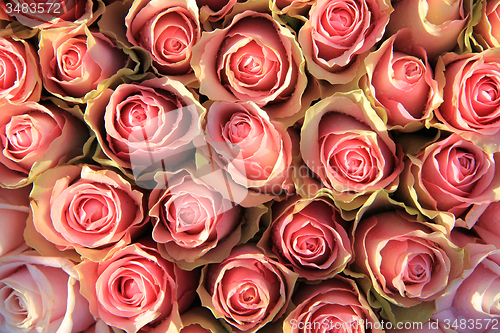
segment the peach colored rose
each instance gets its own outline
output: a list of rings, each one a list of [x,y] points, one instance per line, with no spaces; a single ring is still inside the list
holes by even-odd
[[[246,244],[233,249],[229,257],[221,263],[208,265],[204,268],[202,279],[197,291],[201,299],[203,306],[208,307],[214,313],[215,317],[224,319],[228,329],[234,332],[243,332],[254,333],[266,324],[279,318],[285,311],[290,300],[297,276],[283,265],[268,258],[254,246]]]
[[[145,221],[143,206],[143,194],[132,188],[131,184],[113,171],[85,165],[81,166],[65,165],[47,171],[35,180],[33,190],[31,194],[32,222],[37,232],[54,244],[61,250],[74,249],[83,256],[95,260],[101,260],[111,250],[130,243],[133,237]],[[43,244],[33,241],[28,243],[42,253],[47,250]],[[30,240],[32,236],[27,230],[26,239]]]
[[[104,11],[104,3],[100,0],[60,0],[56,1],[36,0],[5,0],[0,6],[0,10],[2,10],[9,16],[16,19],[23,25],[32,28],[47,28],[56,26],[76,24],[84,24],[91,25]]]
[[[211,22],[215,22],[221,19],[232,10],[234,6],[237,2],[237,0],[197,0],[196,2],[200,10],[200,19],[203,23],[206,19]]]
[[[20,105],[5,104],[0,107],[0,147],[3,151],[0,155],[0,184],[5,187],[15,187],[24,186],[32,182],[38,175],[47,170],[63,163],[83,153],[82,148],[84,143],[88,138],[88,132],[83,122],[73,116],[68,112],[50,103],[39,104],[32,102],[27,102]]]
[[[273,214],[271,224],[265,232],[258,244],[265,250],[268,256],[275,257],[284,265],[308,280],[318,280],[332,277],[343,270],[351,258],[351,243],[345,229],[347,225],[331,201],[325,197],[316,197],[312,199],[302,199],[298,197],[293,197],[287,200],[273,205],[272,210]]]
[[[0,258],[0,332],[21,333],[38,333],[61,332],[75,333],[82,332],[95,322],[89,312],[89,305],[79,292],[79,278],[72,262],[66,259],[54,257],[42,257],[34,251],[30,251],[14,256],[8,256]]]
[[[412,47],[404,43],[411,37],[411,30],[402,30],[392,36],[383,43],[379,49],[366,57],[365,62],[366,72],[360,84],[369,98],[374,108],[390,129],[403,129],[413,132],[423,127],[423,121],[432,117],[432,110],[438,107],[442,100],[438,91],[437,83],[433,78],[433,72],[428,62],[425,51],[420,46]]]
[[[181,270],[173,263],[162,258],[155,248],[139,243],[134,243],[115,252],[100,262],[94,262],[86,260],[76,266],[81,279],[81,293],[89,301],[91,314],[102,320],[107,324],[124,330],[128,333],[135,333],[144,327],[145,330],[157,327],[180,327],[180,313],[186,310],[194,299],[196,286],[198,281],[196,273]]]
[[[158,72],[165,75],[183,75],[192,72],[190,61],[193,47],[199,39],[201,34],[199,23],[198,8],[195,0],[176,0],[166,2],[162,0],[134,0],[125,20],[127,28],[126,36],[129,42],[136,46],[140,46],[148,51]]]
[[[317,0],[309,12],[309,19],[299,31],[298,40],[306,57],[308,70],[317,78],[326,80],[332,84],[342,84],[347,83],[354,79],[357,70],[362,64],[359,56],[372,48],[384,35],[385,28],[389,21],[389,17],[393,9],[389,1],[381,0],[351,0],[347,1],[331,0]]]
[[[413,198],[414,203],[424,209],[450,212],[457,218],[462,218],[468,222],[470,228],[474,222],[464,216],[470,208],[487,204],[500,198],[498,192],[500,176],[500,154],[487,154],[472,143],[465,140],[457,134],[453,134],[446,138],[430,145],[414,157],[410,156],[403,177],[410,180],[416,194]]]
[[[473,35],[476,41],[485,48],[489,48],[500,47],[500,1],[496,0],[488,1],[483,0],[483,1],[478,2],[478,9],[474,6],[474,10],[480,10],[480,16],[478,24],[473,27]]]
[[[0,230],[3,230],[0,234],[0,257],[15,252],[21,252],[27,248],[23,235],[30,210],[29,205],[29,194],[31,190],[30,186],[17,189],[10,189],[0,188],[0,216],[2,217],[0,220]]]
[[[194,48],[191,64],[200,83],[200,93],[206,95],[210,100],[231,102],[240,101],[252,101],[267,111],[272,119],[281,118],[300,119],[299,111],[303,108],[300,100],[308,83],[304,71],[304,60],[300,49],[291,32],[277,23],[269,15],[248,10],[235,16],[230,25],[223,29],[216,29],[211,32],[203,32],[201,40]]]
[[[157,173],[158,184],[149,196],[149,211],[154,227],[152,234],[153,239],[158,243],[158,248],[163,257],[176,262],[185,261],[185,265],[189,265],[190,269],[205,264],[205,259],[212,263],[214,258],[225,258],[241,238],[241,225],[245,220],[241,207],[230,201],[201,180],[191,176],[188,172],[183,171],[173,175]],[[166,184],[161,182],[163,179],[167,180]]]
[[[49,92],[63,99],[74,102],[81,102],[99,94],[103,89],[111,84],[111,78],[116,75],[118,71],[128,65],[128,58],[123,51],[116,46],[109,38],[100,33],[90,31],[85,24],[76,27],[72,26],[47,29],[40,32],[39,54],[44,87]]]
[[[379,333],[384,331],[376,328],[381,326],[376,316],[372,310],[365,297],[360,292],[354,281],[337,275],[335,278],[324,281],[318,284],[302,285],[294,295],[293,302],[298,305],[286,318],[283,325],[283,333],[299,333],[306,332],[310,333],[331,332],[366,332]],[[364,324],[371,324],[373,328],[365,328]]]
[[[427,301],[431,301],[441,296],[446,292],[448,285],[462,274],[464,267],[464,251],[454,245],[442,232],[431,229],[430,224],[418,222],[416,218],[402,211],[391,211],[376,214],[361,220],[354,233],[354,246],[355,268],[370,277],[374,290],[387,300],[401,307],[410,307]]]
[[[291,163],[291,141],[284,125],[279,122],[271,121],[267,113],[251,102],[240,103],[222,102],[215,102],[210,107],[205,117],[204,130],[206,134],[205,139],[210,147],[202,146],[203,149],[213,149],[215,153],[207,152],[221,168],[228,172],[236,183],[262,193],[280,195],[287,187],[288,170]]]
[[[444,52],[453,50],[458,44],[457,40],[461,32],[466,28],[470,15],[472,1],[464,0],[454,0],[450,1],[444,0],[403,0],[394,3],[394,12],[387,27],[387,32],[389,36],[404,28],[409,28],[412,32],[412,38],[407,41],[413,46],[419,45],[424,48],[427,53],[427,57],[431,61]]]
[[[474,142],[489,152],[494,152],[500,150],[496,141],[500,136],[500,49],[490,49],[480,53],[469,53],[461,55],[450,53],[443,56],[437,66],[436,71],[436,79],[443,92],[443,102],[435,112],[438,119],[445,124],[444,129],[457,133]]]
[[[104,153],[120,168],[131,169],[137,178],[146,172],[164,168],[168,169],[182,162],[194,152],[193,139],[201,134],[200,117],[204,109],[193,96],[180,82],[165,77],[148,80],[140,83],[121,84],[114,91],[110,89],[106,90],[96,99],[89,101],[85,116],[86,121],[94,132]]]
[[[0,87],[0,104],[9,103],[17,104],[27,101],[38,101],[42,90],[40,71],[38,63],[38,57],[34,47],[24,40],[17,40],[10,38],[0,38],[0,58],[4,60],[0,64],[0,69],[3,78]]]
[[[398,177],[403,168],[401,148],[392,141],[381,119],[376,114],[360,90],[356,90],[348,93],[337,93],[330,97],[323,99],[307,110],[301,132],[300,149],[305,165],[317,176],[324,186],[335,194],[338,201],[349,203],[355,198],[365,194],[381,190],[394,191],[398,184]]]

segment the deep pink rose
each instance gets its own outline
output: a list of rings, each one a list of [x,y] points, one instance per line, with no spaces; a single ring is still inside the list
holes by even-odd
[[[99,263],[86,260],[76,266],[81,279],[81,293],[89,301],[91,314],[102,320],[107,324],[124,330],[129,333],[137,333],[143,326],[145,331],[159,327],[165,328],[163,332],[167,331],[166,327],[180,327],[180,313],[186,310],[194,299],[196,286],[198,281],[196,273],[181,270],[173,263],[162,258],[156,249],[139,243],[135,243],[117,251]]]
[[[286,318],[283,325],[283,333],[311,333],[334,332],[366,332],[379,333],[384,331],[376,328],[381,326],[377,318],[365,297],[360,292],[354,281],[343,277],[338,276],[332,279],[326,280],[318,284],[303,285],[298,289],[293,298],[293,301],[297,306]],[[373,328],[365,328],[365,324],[372,325]]]
[[[0,155],[0,184],[5,187],[19,187],[30,183],[40,174],[44,171],[66,162],[83,153],[82,148],[84,143],[88,138],[88,133],[84,123],[66,111],[50,103],[39,104],[32,102],[27,102],[20,105],[5,104],[0,107],[0,147],[2,151]]]
[[[314,3],[309,14],[309,19],[300,30],[298,39],[306,58],[309,71],[317,78],[326,80],[332,84],[342,84],[347,83],[354,79],[357,69],[362,64],[359,56],[372,48],[384,35],[385,28],[389,21],[389,17],[393,9],[389,1],[383,0],[350,0],[346,1],[332,0],[319,0]]]
[[[356,269],[370,277],[374,290],[387,300],[399,306],[410,307],[426,301],[431,301],[445,294],[448,285],[462,274],[464,267],[464,251],[453,244],[442,232],[432,230],[429,224],[418,222],[416,218],[402,211],[390,211],[376,214],[362,219],[356,229],[354,235],[354,253]]]
[[[44,87],[49,92],[63,99],[74,102],[81,102],[98,95],[102,90],[111,84],[110,79],[121,69],[127,66],[128,58],[123,51],[116,46],[109,38],[100,33],[90,31],[85,24],[78,26],[66,26],[50,29],[45,29],[40,32],[39,54]]]
[[[2,81],[0,84],[0,104],[9,103],[21,103],[27,101],[39,101],[42,88],[38,57],[34,47],[24,40],[17,40],[10,38],[0,38],[0,58],[3,60],[0,66],[2,74]]]
[[[127,28],[126,36],[129,42],[136,46],[140,46],[149,52],[158,72],[165,75],[183,75],[192,72],[190,61],[193,47],[199,39],[201,34],[199,23],[198,8],[195,0],[176,0],[172,1],[154,0],[135,0],[132,5],[125,20]]]
[[[130,183],[113,171],[85,165],[83,166],[65,165],[47,171],[36,180],[31,194],[32,222],[36,230],[27,231],[26,238],[34,237],[33,233],[38,232],[50,242],[56,245],[59,250],[74,249],[83,256],[95,260],[101,260],[110,250],[131,242],[132,238],[139,230],[145,221],[143,206],[143,194],[137,190],[133,189]],[[42,253],[48,251],[43,243],[39,243],[34,240],[28,243]]]
[[[200,179],[193,177],[187,172],[184,171],[173,175],[157,173],[158,184],[149,197],[149,211],[154,227],[152,235],[154,240],[158,243],[158,249],[164,257],[177,262],[182,261],[191,268],[205,264],[204,260],[198,265],[199,259],[210,261],[222,256],[226,257],[230,251],[238,242],[241,236],[241,224],[245,221],[241,207],[227,199]],[[164,179],[168,181],[162,183]]]
[[[164,77],[149,80],[139,83],[121,84],[114,91],[109,89],[104,91],[97,99],[89,101],[85,116],[86,121],[94,131],[101,147],[105,154],[121,168],[131,169],[137,178],[143,173],[164,167],[168,168],[183,162],[189,155],[194,153],[193,139],[201,134],[200,123],[200,117],[205,109],[195,100],[193,96],[180,82]]]
[[[417,195],[412,197],[414,203],[424,209],[449,212],[466,221],[470,228],[474,224],[470,217],[462,216],[468,213],[469,208],[487,204],[500,198],[498,193],[500,174],[500,154],[487,154],[471,142],[464,139],[455,133],[447,138],[429,145],[415,157],[410,157],[402,177],[409,179]]]
[[[443,90],[443,103],[435,112],[438,119],[445,123],[447,130],[458,133],[485,148],[489,152],[494,152],[500,150],[496,141],[500,136],[500,49],[490,49],[480,53],[470,53],[459,55],[450,52],[442,57],[436,68],[436,79]]]
[[[78,333],[88,328],[94,321],[89,311],[89,304],[79,291],[79,278],[72,262],[66,259],[54,257],[43,257],[34,251],[30,251],[14,256],[8,256],[0,258],[0,332],[47,333],[57,332]]]
[[[407,131],[414,131],[423,127],[423,121],[432,117],[432,111],[442,102],[438,89],[437,83],[433,78],[433,72],[428,62],[425,51],[419,46],[412,48],[406,42],[411,36],[411,30],[402,30],[385,41],[378,50],[367,56],[365,60],[366,73],[361,84],[375,109],[390,129],[395,128],[399,129],[403,128]]]
[[[29,203],[29,194],[31,190],[30,186],[17,189],[8,189],[0,188],[0,216],[2,217],[0,220],[0,230],[3,230],[0,234],[0,257],[13,252],[20,252],[27,248],[23,235],[26,225],[26,221],[30,212]]]
[[[204,267],[203,276],[197,291],[202,301],[203,306],[208,307],[217,318],[223,318],[233,332],[243,332],[254,333],[266,324],[279,318],[285,311],[290,300],[297,276],[283,265],[268,258],[254,246],[246,244],[233,249],[229,257],[219,264],[212,264]]]
[[[201,40],[194,48],[191,64],[200,83],[200,92],[212,100],[232,102],[239,101],[252,101],[269,113],[272,119],[281,118],[300,117],[299,111],[303,108],[301,104],[301,98],[307,85],[307,81],[304,71],[304,60],[302,53],[291,32],[272,19],[269,15],[248,10],[235,16],[230,25],[223,29],[216,29],[211,32],[203,32]]]
[[[343,270],[350,259],[352,254],[351,243],[345,229],[347,225],[331,201],[325,197],[317,197],[313,199],[301,199],[296,197],[273,205],[272,210],[273,214],[271,224],[266,231],[258,245],[265,250],[268,256],[277,257],[280,262],[304,278],[311,280],[317,280],[329,278]]]

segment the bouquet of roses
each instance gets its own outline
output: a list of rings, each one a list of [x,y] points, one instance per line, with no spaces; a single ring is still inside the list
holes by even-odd
[[[0,13],[0,332],[75,333],[200,332],[500,332],[500,0],[255,0],[1,0]]]

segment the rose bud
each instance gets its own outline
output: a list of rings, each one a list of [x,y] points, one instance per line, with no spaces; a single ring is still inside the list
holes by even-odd
[[[195,295],[195,289],[198,281],[196,273],[181,270],[177,265],[162,258],[156,249],[150,246],[139,243],[135,243],[118,250],[100,262],[94,262],[86,260],[76,266],[81,279],[81,293],[89,301],[90,311],[96,318],[100,318],[108,325],[122,329],[129,333],[137,333],[141,328],[145,331],[155,330],[164,332],[181,327],[180,316],[191,304]]]
[[[298,40],[306,57],[308,70],[317,78],[326,80],[332,84],[342,84],[347,83],[354,79],[358,69],[362,64],[359,56],[368,51],[383,37],[385,28],[389,21],[389,16],[393,10],[389,0],[350,0],[346,1],[334,0],[319,0],[314,3],[309,14],[309,19],[299,31]]]
[[[203,32],[201,40],[194,46],[191,64],[200,83],[200,93],[206,95],[210,100],[231,102],[240,101],[252,101],[269,113],[271,119],[285,119],[292,123],[301,117],[300,111],[305,107],[301,103],[301,99],[307,84],[307,80],[304,70],[305,63],[302,53],[291,32],[280,25],[269,15],[248,10],[235,16],[230,25],[223,29],[216,29],[211,32]]]
[[[342,271],[350,260],[352,252],[351,243],[345,229],[347,225],[335,207],[332,201],[324,197],[319,196],[312,199],[302,199],[295,197],[273,205],[272,210],[273,214],[271,224],[265,232],[258,244],[268,256],[277,258],[281,263],[308,280],[319,280],[329,278]]]
[[[428,223],[418,222],[416,218],[405,212],[399,210],[380,213],[361,219],[354,233],[354,245],[355,269],[360,271],[370,278],[375,291],[388,301],[400,307],[411,307],[423,302],[432,301],[444,295],[449,285],[462,274],[464,267],[464,250],[457,247],[441,231],[434,231]]]
[[[95,322],[89,311],[89,304],[79,291],[79,278],[73,264],[70,260],[56,257],[43,257],[34,251],[27,251],[22,254],[0,258],[0,332],[38,332],[42,333],[59,332],[77,333],[85,330]]]
[[[298,305],[286,318],[283,325],[283,333],[296,333],[345,332],[366,332],[379,333],[384,332],[379,329],[381,325],[365,297],[359,291],[354,281],[337,275],[334,279],[325,280],[318,284],[304,285],[300,287],[293,297],[293,302]],[[370,326],[365,328],[365,324]]]
[[[219,264],[212,264],[205,267],[200,284],[197,291],[201,299],[203,306],[207,307],[214,313],[215,317],[224,319],[226,328],[233,332],[241,332],[254,333],[266,324],[279,318],[285,312],[298,276],[283,265],[268,258],[254,246],[246,244],[233,249],[229,257]]]
[[[19,105],[5,104],[0,107],[0,146],[2,150],[0,154],[0,186],[13,188],[27,185],[43,172],[83,154],[83,145],[88,138],[88,131],[84,123],[70,113],[50,103],[39,104],[32,102],[26,102]]]
[[[377,113],[384,121],[389,129],[399,129],[412,132],[422,128],[424,120],[432,118],[432,110],[436,109],[442,101],[437,87],[437,83],[433,78],[432,70],[428,62],[425,51],[419,46],[412,48],[405,43],[411,36],[411,30],[402,30],[385,41],[378,50],[369,54],[365,60],[366,73],[360,83]]]
[[[83,256],[95,260],[101,260],[109,251],[129,243],[145,222],[143,207],[143,194],[132,188],[131,184],[113,171],[85,165],[83,166],[65,165],[47,171],[35,180],[31,198],[32,217],[28,223],[35,227],[27,229],[25,236],[29,245],[37,249],[40,253],[45,254],[52,248],[43,243],[36,241],[36,233],[40,234],[60,250],[74,249]]]
[[[0,188],[0,216],[3,216],[0,220],[0,230],[3,230],[0,234],[0,257],[8,254],[19,253],[26,249],[27,249],[23,235],[30,210],[29,203],[29,195],[31,190],[31,186],[15,189],[10,189]]]

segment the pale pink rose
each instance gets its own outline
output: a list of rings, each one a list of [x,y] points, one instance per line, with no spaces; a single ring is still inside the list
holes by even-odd
[[[24,186],[30,183],[40,174],[44,171],[66,162],[83,153],[82,148],[84,143],[88,138],[88,132],[84,123],[66,111],[50,103],[39,104],[34,102],[26,102],[20,105],[5,104],[0,107],[0,150],[0,184],[5,187],[15,187]]]
[[[201,134],[200,117],[204,109],[193,96],[180,82],[165,77],[152,79],[139,83],[121,84],[115,90],[107,89],[96,99],[89,101],[85,115],[85,119],[95,133],[103,152],[121,168],[131,169],[137,179],[143,172],[172,167],[181,163],[194,152],[193,139]]]
[[[268,256],[277,258],[281,263],[308,280],[319,280],[332,277],[343,270],[351,258],[352,252],[350,240],[346,231],[347,224],[341,217],[338,211],[330,200],[325,197],[316,197],[312,199],[302,199],[298,197],[293,197],[285,201],[272,205],[272,222],[258,243],[259,247],[263,248]]]
[[[158,184],[149,196],[149,211],[154,227],[152,234],[153,239],[158,243],[158,248],[163,257],[177,262],[182,261],[191,268],[202,265],[207,262],[215,262],[227,256],[232,248],[237,244],[241,236],[241,225],[245,220],[241,207],[225,198],[218,192],[201,180],[191,176],[188,172],[184,171],[173,175],[157,173]],[[166,185],[161,183],[161,179],[168,179]]]
[[[232,10],[234,6],[237,2],[237,0],[197,0],[196,2],[200,10],[200,19],[202,22],[206,20],[213,22],[217,21],[221,19]]]
[[[86,25],[45,29],[40,32],[39,55],[44,87],[49,92],[63,99],[74,102],[82,102],[96,95],[111,83],[110,79],[122,68],[127,67],[128,59],[124,52],[120,49],[107,37],[100,33],[90,31]]]
[[[479,2],[480,10],[480,16],[478,24],[473,27],[473,35],[475,40],[481,45],[486,48],[500,47],[500,1],[496,0],[490,0],[488,1],[484,0]]]
[[[8,254],[14,251],[19,252],[27,248],[23,235],[26,225],[26,221],[30,212],[29,203],[29,195],[31,190],[30,186],[17,189],[8,189],[0,188],[0,230],[3,230],[0,234],[0,257]]]
[[[412,47],[405,43],[411,36],[411,30],[402,30],[392,36],[383,43],[378,50],[368,55],[365,60],[366,73],[360,84],[365,91],[376,111],[390,129],[405,129],[405,131],[414,131],[423,127],[423,121],[432,117],[432,111],[442,102],[438,89],[437,83],[433,78],[433,72],[428,62],[425,51],[420,46]]]
[[[457,40],[460,34],[466,27],[470,17],[471,5],[472,1],[464,0],[402,0],[394,3],[394,12],[387,27],[387,32],[389,36],[404,28],[409,28],[412,32],[412,37],[407,41],[410,45],[423,47],[427,53],[427,57],[431,61],[444,52],[453,50],[458,44]]]
[[[384,35],[385,28],[389,21],[389,17],[393,9],[389,1],[383,0],[350,0],[346,1],[332,0],[319,0],[314,3],[309,14],[309,19],[299,31],[298,40],[306,57],[308,70],[317,78],[326,80],[332,84],[342,84],[347,83],[354,79],[357,69],[361,66],[360,55],[371,49]]]
[[[499,187],[500,173],[500,154],[487,154],[471,142],[464,139],[455,133],[446,138],[430,145],[414,157],[410,157],[402,177],[409,180],[416,192],[416,196],[412,198],[417,205],[425,209],[450,212],[457,218],[461,218],[468,221],[469,228],[473,225],[473,221],[465,216],[470,208],[477,206],[486,205],[493,201],[500,199],[497,193]]]
[[[292,33],[286,28],[280,25],[267,14],[248,10],[235,16],[229,26],[209,32],[203,32],[201,40],[194,48],[191,64],[200,83],[200,93],[206,95],[210,100],[231,102],[240,101],[252,101],[267,111],[272,119],[281,118],[300,118],[300,110],[308,106],[302,106],[301,99],[307,84],[307,79],[304,72],[305,62],[301,51]]]
[[[0,104],[9,103],[17,104],[27,101],[39,101],[42,87],[38,58],[37,54],[33,46],[23,40],[15,40],[11,38],[0,38],[0,58],[4,60],[0,64],[2,75],[2,81],[0,84]]]
[[[139,243],[135,243],[117,251],[99,263],[86,260],[76,266],[81,279],[81,293],[89,301],[90,311],[95,317],[99,318],[107,324],[124,330],[128,333],[137,333],[141,328],[145,331],[175,326],[180,327],[180,313],[186,310],[194,299],[196,286],[198,281],[197,275],[194,271],[190,272],[181,270],[177,265],[162,258],[155,248]],[[161,331],[166,333],[167,329]]]
[[[205,150],[215,150],[206,152],[206,156],[210,155],[218,166],[227,171],[233,180],[238,184],[262,193],[278,195],[287,189],[288,173],[292,158],[291,153],[291,141],[284,125],[279,122],[271,121],[267,113],[252,102],[239,103],[223,102],[215,102],[210,107],[205,117],[205,123],[204,130],[206,134],[205,139],[209,146],[200,146]]]
[[[50,242],[56,245],[59,250],[74,249],[83,256],[95,260],[101,260],[110,250],[131,242],[132,238],[145,222],[143,207],[143,194],[137,190],[133,189],[130,183],[113,171],[85,165],[81,166],[65,165],[47,171],[35,180],[33,190],[30,196],[32,201],[31,205],[33,213],[30,221],[34,226],[36,230],[27,231],[26,238],[34,237],[31,233],[38,232]],[[47,250],[44,244],[32,241],[29,245],[33,246],[41,253]]]
[[[232,332],[241,332],[254,333],[266,324],[279,318],[285,311],[290,300],[297,276],[283,265],[268,258],[254,246],[246,244],[233,249],[229,257],[221,263],[208,265],[204,268],[202,279],[197,291],[201,299],[203,306],[207,307],[214,313],[215,317],[224,319],[225,323]]]
[[[500,49],[489,49],[480,53],[470,53],[459,55],[450,52],[442,57],[436,68],[436,78],[440,87],[443,91],[443,102],[435,112],[438,119],[445,124],[447,130],[458,133],[477,144],[487,147],[488,153],[500,150],[496,141],[500,136]]]
[[[171,1],[155,0],[134,0],[125,20],[127,28],[126,37],[131,44],[142,47],[149,53],[158,72],[165,75],[183,75],[192,72],[190,61],[193,47],[199,39],[201,34],[199,23],[198,8],[195,0],[175,0]]]
[[[89,25],[95,21],[104,10],[104,5],[101,0],[59,0],[55,1],[37,0],[5,0],[0,5],[0,12],[2,9],[9,18],[14,18],[23,25],[32,28],[46,28],[63,25],[79,24],[83,23]]]
[[[79,278],[72,262],[66,259],[54,257],[43,257],[34,251],[30,251],[14,256],[8,256],[0,258],[0,332],[19,333],[45,333],[58,332],[77,333],[83,331],[93,324],[94,320],[89,312],[89,305],[79,292]]]
[[[293,301],[297,306],[286,318],[283,325],[283,333],[299,333],[306,332],[310,333],[333,332],[366,332],[379,333],[384,332],[376,327],[381,327],[381,325],[365,297],[360,292],[354,281],[343,277],[338,276],[332,279],[326,280],[318,284],[302,285],[294,295]],[[372,328],[365,327],[365,325],[372,325]]]
[[[434,300],[444,295],[449,284],[463,273],[464,265],[464,250],[457,247],[440,231],[435,231],[426,223],[418,222],[417,218],[402,211],[390,211],[376,214],[361,220],[354,233],[354,245],[355,269],[367,275],[370,279],[375,291],[391,303],[404,307],[410,307],[425,302]]]
[[[355,198],[365,194],[384,189],[391,192],[397,188],[399,175],[403,168],[401,148],[395,144],[387,132],[383,123],[371,106],[369,102],[359,89],[346,94],[338,93],[317,103],[307,111],[301,131],[300,151],[305,164],[315,174],[325,187],[335,194],[337,200],[350,203]]]

